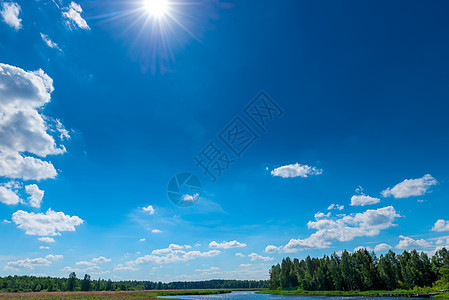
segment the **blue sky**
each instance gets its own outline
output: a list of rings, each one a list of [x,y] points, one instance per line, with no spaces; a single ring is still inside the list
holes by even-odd
[[[222,278],[267,279],[269,267],[287,255],[301,258],[366,247],[380,252],[418,249],[432,254],[437,248],[449,245],[448,168],[449,25],[447,1],[248,1],[169,1],[167,11],[157,16],[145,0],[125,1],[5,0],[0,3],[0,274],[25,274],[67,276],[71,271],[103,278],[165,281]],[[184,208],[173,204],[166,193],[170,178],[186,171],[199,179],[203,192],[178,195],[195,204]],[[196,162],[211,141],[231,164],[213,180]],[[277,108],[260,129],[245,111],[245,107],[267,113],[259,97],[262,90],[267,104]],[[220,139],[236,128],[246,129],[246,135],[238,138],[242,151],[237,155]],[[249,136],[258,138],[245,144]]]

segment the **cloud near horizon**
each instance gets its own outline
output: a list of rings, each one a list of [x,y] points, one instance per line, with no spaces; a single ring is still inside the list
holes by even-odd
[[[374,236],[379,235],[382,230],[392,227],[394,220],[400,216],[395,210],[393,206],[389,206],[373,210],[368,210],[362,213],[358,213],[349,215],[344,215],[338,219],[322,218],[307,223],[309,229],[315,229],[317,231],[305,239],[291,239],[285,246],[278,246],[268,245],[265,249],[266,252],[295,252],[306,249],[318,249],[327,248],[331,246],[333,242],[338,241],[343,242],[352,240],[357,237],[370,236]]]

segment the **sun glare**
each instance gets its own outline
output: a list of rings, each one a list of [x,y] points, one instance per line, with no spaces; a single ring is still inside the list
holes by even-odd
[[[152,16],[156,17],[160,17],[164,15],[168,12],[169,6],[169,4],[167,0],[144,0],[144,6],[147,12]]]

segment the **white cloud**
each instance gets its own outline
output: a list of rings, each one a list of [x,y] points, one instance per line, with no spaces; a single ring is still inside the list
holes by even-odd
[[[434,231],[441,232],[445,231],[449,231],[449,221],[443,220],[444,219],[440,219],[433,225],[435,226],[431,229]]]
[[[162,231],[158,229],[154,229],[153,228],[152,233],[162,233]]]
[[[374,250],[372,248],[368,246],[368,247],[363,246],[359,246],[357,247],[352,251],[356,252],[360,250],[364,250],[365,249],[370,252]]]
[[[18,31],[21,27],[22,29],[21,21],[23,21],[19,18],[19,14],[21,10],[21,8],[17,3],[13,2],[3,2],[2,4],[2,8],[0,11],[0,13],[2,17],[4,22]]]
[[[40,33],[42,39],[46,44],[48,47],[59,50],[61,52],[62,52],[61,48],[55,43],[46,35],[42,33]],[[67,133],[68,135],[68,132]]]
[[[323,212],[319,212],[317,213],[316,213],[314,217],[316,218],[314,219],[318,219],[326,217],[330,217],[331,215],[330,211],[328,214],[321,213]]]
[[[198,200],[199,196],[199,194],[194,194],[193,196],[189,194],[184,194],[186,195],[182,195],[181,198],[184,201],[192,201],[196,202]]]
[[[401,234],[400,238],[402,239],[398,244],[396,247],[398,249],[405,249],[410,250],[418,248],[425,248],[431,246],[431,243],[430,243],[423,239],[417,240],[411,239],[413,238],[402,236]]]
[[[210,248],[225,249],[236,248],[240,247],[244,247],[248,246],[244,243],[241,243],[235,240],[233,241],[228,241],[230,242],[223,241],[222,243],[218,243],[215,241],[210,242],[209,245]]]
[[[12,220],[19,228],[25,230],[26,235],[52,236],[59,235],[63,231],[76,231],[75,226],[80,226],[83,222],[83,220],[76,216],[72,216],[66,215],[62,212],[56,212],[50,209],[45,213],[30,213],[20,210],[12,214]]]
[[[326,209],[331,210],[342,210],[344,209],[344,205],[334,204],[332,204]]]
[[[351,206],[364,206],[374,204],[376,204],[380,202],[380,200],[381,199],[372,197],[365,195],[355,195],[351,197]]]
[[[243,267],[246,268],[252,266],[252,264],[240,264],[239,267]]]
[[[40,246],[39,249],[50,249],[50,247],[46,246]]]
[[[270,261],[274,259],[275,258],[269,257],[265,257],[260,255],[256,253],[252,253],[247,256],[251,258],[251,261]]]
[[[279,167],[271,171],[271,175],[280,177],[284,178],[288,178],[301,177],[305,178],[311,175],[318,175],[322,174],[323,170],[312,167],[307,165],[303,165],[296,163]]]
[[[203,269],[199,269],[193,270],[196,272],[211,272],[216,271],[221,269],[218,267],[209,267],[211,268]]]
[[[40,159],[32,157],[22,156],[21,154],[13,152],[0,152],[0,177],[15,178],[20,178],[26,180],[37,180],[50,179],[56,177],[57,173],[52,163],[44,161]]]
[[[182,261],[186,261],[191,260],[202,257],[213,257],[218,255],[222,252],[218,250],[213,250],[204,252],[198,251],[186,251],[183,249],[188,249],[192,246],[184,245],[170,244],[168,248],[161,249],[157,249],[152,251],[151,255],[147,255],[137,258],[136,260],[127,262],[127,266],[133,266],[146,263],[159,264],[165,264],[177,262]]]
[[[63,145],[57,145],[54,138],[47,132],[54,120],[41,114],[44,105],[50,102],[50,95],[53,90],[53,80],[40,69],[36,71],[25,71],[16,67],[0,63],[0,176],[11,178],[20,178],[26,180],[41,180],[55,177],[57,173],[52,163],[40,159],[49,155],[57,155],[62,154],[66,151]],[[40,157],[24,156],[23,153],[33,154]]]
[[[314,229],[317,231],[308,237],[303,239],[292,239],[284,246],[276,246],[270,245],[265,248],[265,252],[295,252],[303,249],[326,248],[330,246],[333,242],[338,241],[343,242],[352,240],[357,237],[370,236],[375,236],[379,234],[381,230],[394,226],[393,222],[395,218],[400,217],[392,206],[388,206],[374,210],[368,210],[364,212],[350,215],[344,215],[337,219],[323,218],[313,221],[309,221],[307,225],[309,229]]]
[[[385,243],[381,243],[381,244],[376,245],[374,249],[375,252],[382,252],[388,250],[392,248],[391,246]]]
[[[28,198],[30,206],[37,208],[40,208],[44,195],[44,191],[39,189],[39,187],[35,184],[32,184],[25,186],[26,194],[27,192],[30,196]]]
[[[69,273],[69,272],[84,273],[90,272],[93,271],[99,270],[100,268],[99,266],[93,265],[95,266],[90,266],[83,269],[79,268],[73,268],[69,266],[63,268],[61,271]]]
[[[109,262],[112,260],[107,258],[106,258],[102,256],[101,256],[97,258],[93,258],[92,261],[96,263],[102,263]]]
[[[13,262],[8,262],[6,267],[3,269],[13,269],[18,270],[17,268],[35,269],[34,268],[34,267],[38,267],[47,266],[51,265],[53,261],[56,261],[61,259],[64,257],[61,255],[54,255],[50,254],[46,256],[45,257],[45,258],[40,257],[31,259],[32,258],[27,258],[22,260],[18,260]]]
[[[47,266],[51,265],[52,262],[44,258],[37,258],[29,259],[31,258],[26,258],[26,259],[14,261],[15,262],[8,262],[7,266],[9,267],[16,268],[21,268],[34,269],[34,267],[38,267]]]
[[[143,211],[147,212],[151,215],[154,215],[155,214],[155,210],[152,205],[148,205],[147,207],[143,207]]]
[[[85,261],[79,261],[74,264],[78,265],[85,266],[91,267],[89,266],[93,266],[97,265],[93,262]]]
[[[46,243],[54,243],[55,241],[55,239],[50,237],[42,237],[38,238],[38,240]]]
[[[425,174],[422,178],[412,179],[407,179],[396,185],[392,188],[387,188],[386,190],[382,191],[382,195],[385,197],[393,196],[395,198],[407,198],[413,196],[420,196],[425,194],[428,190],[431,187],[438,184],[437,180],[429,174]]]
[[[145,238],[141,238],[140,240],[139,238],[139,242],[143,242],[147,240]]]
[[[245,257],[246,256],[241,253],[235,253],[235,256],[241,257]]]
[[[65,22],[68,28],[72,29],[75,28],[79,28],[87,30],[91,30],[87,23],[82,17],[81,14],[83,11],[80,5],[72,1],[69,6],[64,8],[62,14],[65,19],[66,19]]]
[[[50,254],[46,256],[45,257],[45,258],[51,260],[51,261],[55,261],[63,259],[63,255],[54,255]]]
[[[20,197],[16,194],[16,192],[3,186],[0,186],[0,202],[1,202],[8,205],[16,205],[20,203],[21,201]]]
[[[129,266],[125,266],[121,264],[119,264],[112,270],[117,271],[135,271],[139,270],[138,268]]]

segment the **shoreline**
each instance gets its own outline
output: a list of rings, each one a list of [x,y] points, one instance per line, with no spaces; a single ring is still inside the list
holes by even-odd
[[[340,296],[353,297],[357,296],[374,297],[397,297],[420,298],[430,298],[445,299],[449,299],[449,293],[421,293],[414,291],[401,290],[391,291],[383,290],[361,291],[316,291],[294,290],[276,290],[262,289],[255,293],[261,294],[284,295],[291,295],[314,296]]]

